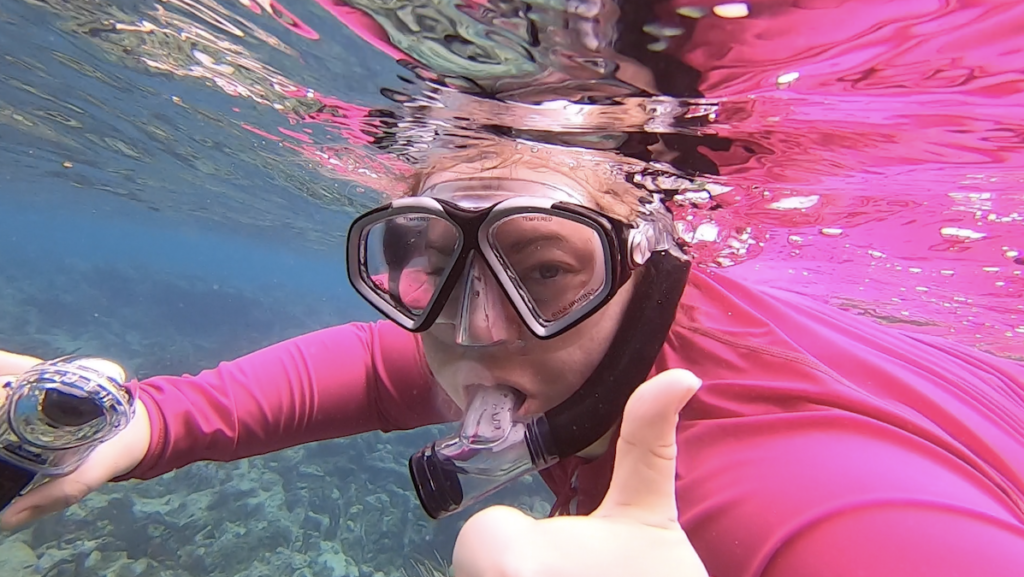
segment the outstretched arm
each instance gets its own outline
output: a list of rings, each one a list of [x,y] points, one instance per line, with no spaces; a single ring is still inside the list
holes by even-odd
[[[409,429],[445,421],[445,400],[429,374],[417,337],[388,322],[350,324],[329,328],[284,341],[193,376],[147,378],[138,385],[139,398],[149,414],[151,436],[145,458],[125,478],[149,479],[198,460],[228,461],[263,454],[306,443],[378,430]]]
[[[127,428],[95,449],[81,466],[72,473],[48,481],[15,500],[0,514],[0,529],[12,529],[72,505],[110,480],[149,479],[199,460],[227,461],[266,453],[309,442],[375,430],[409,429],[446,420],[452,415],[444,407],[451,406],[429,374],[418,339],[392,323],[352,324],[326,329],[291,339],[193,376],[159,377],[131,383],[138,397],[135,417]],[[38,360],[4,354],[5,366],[17,374]]]

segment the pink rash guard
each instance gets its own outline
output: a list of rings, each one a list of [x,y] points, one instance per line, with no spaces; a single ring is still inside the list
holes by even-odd
[[[703,379],[703,388],[680,415],[677,495],[680,522],[714,577],[886,576],[1017,576],[1024,569],[1024,366],[936,338],[904,333],[782,291],[751,288],[725,275],[694,271],[653,372],[682,366]],[[409,429],[451,419],[454,412],[428,372],[418,338],[387,322],[334,327],[286,341],[194,376],[153,378],[140,383],[140,397],[152,418],[152,440],[146,459],[125,478],[151,478],[197,460],[235,460],[313,441],[379,430]],[[588,513],[598,505],[608,486],[614,455],[611,451],[593,462],[569,458],[541,474],[557,498],[556,512]]]

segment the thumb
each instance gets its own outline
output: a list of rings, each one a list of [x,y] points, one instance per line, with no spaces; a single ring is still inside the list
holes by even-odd
[[[490,577],[534,573],[529,567],[538,563],[538,558],[545,550],[534,543],[538,521],[511,507],[503,506],[491,506],[477,513],[468,519],[460,531],[453,550],[452,567],[455,576]]]
[[[676,428],[680,411],[698,390],[701,380],[687,370],[674,369],[659,374],[643,384],[633,393],[626,405],[616,450],[614,469],[609,489],[600,507],[594,512],[593,516],[625,518],[648,525],[667,528],[678,527],[675,487],[676,457]]]

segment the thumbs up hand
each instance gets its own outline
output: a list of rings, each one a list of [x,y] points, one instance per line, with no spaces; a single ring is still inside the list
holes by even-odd
[[[706,569],[679,524],[675,496],[676,446],[676,427],[679,413],[700,387],[700,380],[687,370],[665,371],[639,387],[631,397],[624,412],[610,488],[600,507],[589,516],[569,516],[535,520],[512,508],[499,506],[486,509],[469,519],[461,531],[455,547],[453,565],[456,577],[621,577],[625,575],[648,577],[707,577]]]

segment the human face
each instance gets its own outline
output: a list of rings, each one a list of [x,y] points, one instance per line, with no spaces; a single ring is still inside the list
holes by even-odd
[[[458,309],[464,305],[464,299],[453,294],[444,311],[432,327],[421,335],[429,367],[440,385],[459,407],[466,408],[468,387],[475,384],[511,386],[525,395],[522,414],[542,413],[561,403],[580,387],[608,351],[609,345],[622,321],[626,307],[632,295],[635,276],[624,285],[606,305],[580,324],[559,336],[543,340],[534,337],[522,323],[487,267],[478,262],[470,270],[469,279],[482,294],[471,302],[462,318]],[[500,232],[512,238],[517,235],[541,239],[532,251],[524,251],[521,276],[541,287],[552,275],[567,283],[584,283],[591,276],[581,269],[561,265],[573,262],[572,251],[583,249],[588,241],[584,232],[577,235],[563,227],[557,230],[543,230],[547,223],[518,223]],[[561,173],[511,167],[474,173],[475,177],[546,181],[568,190],[580,191],[580,185]],[[462,174],[442,173],[433,175],[426,181],[430,185],[461,178]],[[553,257],[531,264],[530,258],[538,249]],[[592,206],[581,191],[580,202]],[[548,314],[556,315],[560,312],[553,308]]]

